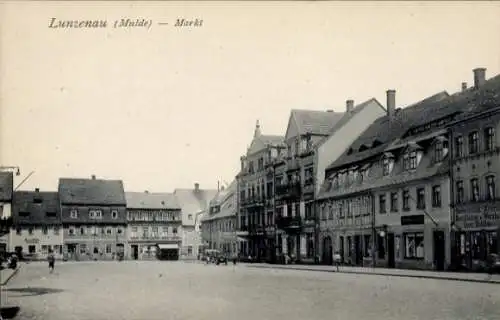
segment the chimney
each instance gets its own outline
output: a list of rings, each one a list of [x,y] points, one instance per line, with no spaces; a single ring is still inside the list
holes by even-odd
[[[386,104],[387,110],[387,115],[391,120],[394,116],[395,112],[395,104],[396,106],[395,97],[396,91],[391,89],[389,91],[388,89],[386,93],[387,95],[387,106]]]
[[[194,185],[194,189],[196,192],[199,191],[199,183],[195,183]]]
[[[477,68],[473,70],[474,76],[474,86],[475,88],[479,88],[484,84],[486,80],[485,76],[486,68]]]
[[[149,191],[147,190],[144,191],[145,194],[149,194]]]
[[[354,101],[350,99],[346,101],[346,112],[348,113],[352,112],[352,111],[354,107]]]
[[[467,82],[462,82],[461,87],[462,92],[466,91],[467,89]]]
[[[325,110],[330,113],[335,112],[331,109],[327,109],[329,110]]]
[[[35,192],[38,193],[40,192],[40,189],[39,188],[35,188]]]
[[[96,180],[96,176],[94,175],[92,175],[91,178],[92,180]]]

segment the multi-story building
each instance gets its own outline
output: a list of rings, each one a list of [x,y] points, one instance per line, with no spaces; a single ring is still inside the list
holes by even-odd
[[[117,253],[128,255],[126,251],[126,201],[122,180],[105,180],[94,177],[89,179],[63,178],[59,179],[59,194],[61,217],[64,232],[63,237],[64,242],[63,253],[70,259],[84,260],[89,259],[114,259]]]
[[[287,147],[287,155],[275,163],[276,204],[279,251],[303,262],[314,262],[317,255],[317,234],[318,230],[316,212],[314,203],[320,187],[324,180],[324,173],[326,166],[339,157],[348,146],[371,124],[384,113],[384,109],[376,99],[371,99],[355,107],[353,99],[346,101],[346,113],[338,113],[331,111],[292,110],[288,123],[285,139]]]
[[[451,174],[451,187],[453,191],[453,206],[452,237],[454,241],[452,248],[454,267],[462,266],[468,269],[479,269],[483,266],[488,253],[500,253],[500,245],[498,238],[500,231],[500,194],[496,186],[496,182],[500,173],[500,165],[498,161],[500,150],[500,142],[497,133],[500,129],[500,75],[486,81],[485,74],[485,69],[479,68],[474,70],[474,86],[467,91],[467,100],[457,102],[466,106],[469,111],[458,120],[450,126]],[[462,107],[455,104],[452,108]]]
[[[156,259],[157,248],[159,248],[166,253],[165,259],[172,260],[178,260],[181,243],[180,231],[182,223],[181,209],[172,193],[151,193],[147,191],[145,192],[126,192],[127,212],[127,220],[128,224],[127,231],[130,258],[136,260],[141,259]]]
[[[208,247],[211,249],[217,249],[229,256],[234,256],[238,254],[236,230],[237,221],[236,216],[237,202],[236,185],[236,181],[234,181],[226,188],[222,187],[216,196],[210,202],[209,213],[203,217],[201,226],[202,228],[202,237],[204,242],[208,243]]]
[[[388,90],[387,95],[387,114],[378,119],[333,163],[326,170],[327,179],[323,185],[319,203],[321,214],[322,259],[326,263],[331,263],[333,251],[339,252],[345,262],[357,265],[371,263],[392,267],[428,267],[434,263],[434,254],[445,256],[444,243],[449,222],[449,192],[447,176],[447,163],[448,147],[445,126],[460,111],[447,108],[451,97],[444,91],[403,109],[396,108],[394,90]],[[433,239],[435,239],[437,249],[433,250]]]
[[[174,195],[181,209],[182,215],[182,224],[180,232],[182,240],[182,245],[180,253],[181,258],[194,259],[199,255],[199,250],[203,245],[200,226],[202,217],[208,209],[210,200],[216,195],[217,191],[216,189],[201,189],[198,183],[194,183],[194,189],[174,189]]]
[[[46,259],[48,253],[52,250],[57,258],[62,258],[63,236],[58,195],[58,192],[41,192],[38,188],[33,191],[17,191],[14,193],[12,211],[13,223],[12,230],[9,235],[9,252],[17,252],[23,256],[28,256],[32,259]]]
[[[11,227],[11,214],[12,208],[13,186],[13,172],[0,172],[0,221],[1,225],[0,234],[0,252],[4,252],[7,250],[8,246],[9,231]]]
[[[248,240],[240,242],[239,253],[245,257],[249,256],[258,261],[265,260],[270,261],[276,259],[276,240],[273,197],[274,191],[274,178],[273,161],[278,158],[285,147],[282,136],[270,135],[263,135],[258,120],[252,141],[245,155],[240,158],[241,169],[236,177],[237,183],[238,205],[238,236]]]

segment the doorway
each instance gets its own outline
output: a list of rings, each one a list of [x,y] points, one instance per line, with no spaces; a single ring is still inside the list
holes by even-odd
[[[394,233],[389,233],[387,234],[388,250],[388,268],[395,268],[395,254]]]
[[[361,265],[362,259],[362,245],[361,236],[359,235],[355,235],[354,238],[354,256],[355,254],[354,261],[355,265]]]
[[[334,264],[333,263],[333,254],[332,241],[330,237],[328,236],[323,239],[323,249],[322,258],[323,264],[330,265]]]
[[[437,271],[444,271],[445,267],[445,238],[444,231],[440,230],[436,230],[433,235],[434,243],[434,257],[435,267]]]
[[[138,260],[139,251],[138,246],[139,245],[131,245],[132,257],[134,260]]]

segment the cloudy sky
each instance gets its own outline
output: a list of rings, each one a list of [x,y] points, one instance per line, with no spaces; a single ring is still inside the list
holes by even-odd
[[[2,2],[0,10],[0,160],[2,165],[19,165],[22,172],[16,183],[34,171],[21,189],[56,190],[58,177],[122,178],[128,191],[170,191],[178,187],[191,188],[196,181],[203,188],[216,188],[218,180],[232,181],[239,167],[239,159],[251,141],[256,120],[260,120],[264,134],[284,134],[291,108],[344,111],[346,98],[361,102],[373,97],[385,104],[385,90],[396,89],[397,105],[403,106],[442,90],[458,91],[462,80],[472,84],[472,68],[487,67],[487,78],[500,73],[500,3],[459,2],[421,3],[275,2],[133,3],[108,2],[98,2],[54,4],[36,2],[22,3]],[[74,29],[48,28],[52,20],[107,19],[109,26],[101,29]],[[152,20],[151,28],[113,28],[114,21],[124,18]],[[173,26],[178,19],[203,19],[202,27],[180,28]]]

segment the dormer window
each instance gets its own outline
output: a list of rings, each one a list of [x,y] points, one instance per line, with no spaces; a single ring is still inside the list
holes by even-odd
[[[434,145],[434,161],[437,162],[441,162],[448,153],[448,141],[443,137],[441,136],[436,139],[436,141]]]
[[[388,153],[385,153],[382,161],[383,173],[384,176],[388,176],[392,171],[394,164],[394,158],[392,154]]]
[[[74,219],[78,218],[78,211],[76,209],[72,209],[70,212],[70,216],[73,220]]]

